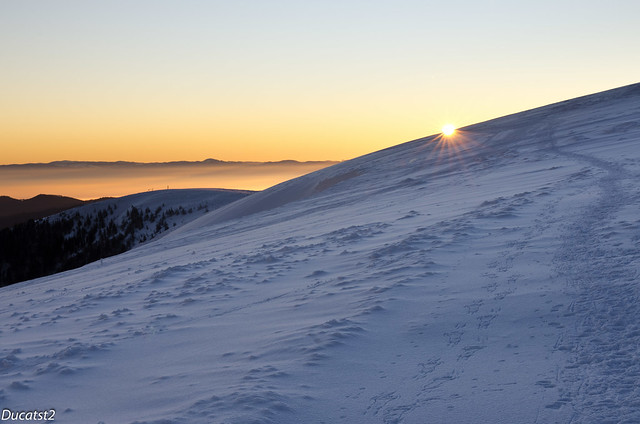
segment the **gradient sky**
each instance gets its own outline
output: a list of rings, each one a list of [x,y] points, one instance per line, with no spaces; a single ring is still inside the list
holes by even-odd
[[[0,164],[62,160],[147,161],[200,160],[210,157],[225,160],[343,160],[437,132],[447,121],[461,126],[558,101],[640,81],[640,3],[636,0],[439,1],[319,0],[201,0],[55,0],[0,0]]]

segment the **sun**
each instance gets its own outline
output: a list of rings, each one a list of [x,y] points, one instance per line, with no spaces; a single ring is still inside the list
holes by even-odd
[[[456,129],[454,125],[450,124],[445,124],[442,129],[442,133],[446,136],[450,136],[454,133]]]

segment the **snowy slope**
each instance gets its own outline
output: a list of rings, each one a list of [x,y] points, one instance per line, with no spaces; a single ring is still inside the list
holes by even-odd
[[[94,218],[100,212],[111,211],[106,218],[113,220],[118,227],[127,219],[127,213],[135,206],[143,215],[146,209],[152,212],[158,211],[158,218],[163,215],[169,231],[202,216],[207,212],[214,210],[249,195],[254,192],[243,190],[213,189],[168,189],[145,192],[93,202],[52,216],[47,219],[55,220],[61,217],[71,217],[77,213],[83,218]],[[166,231],[162,229],[156,232],[156,224],[160,219],[156,219],[152,222],[146,221],[143,228],[137,230],[134,245],[141,244],[140,240],[149,240]]]
[[[54,408],[61,423],[570,423],[640,422],[640,310],[638,281],[640,230],[640,85],[634,85],[466,127],[452,142],[432,136],[361,157],[270,188],[207,214],[163,238],[116,257],[69,272],[0,289],[0,405],[13,411]]]
[[[184,189],[147,192],[116,198],[95,201],[33,222],[26,222],[0,232],[0,286],[36,278],[75,268],[100,259],[121,253],[177,228],[215,209],[247,196],[253,192],[221,189]]]

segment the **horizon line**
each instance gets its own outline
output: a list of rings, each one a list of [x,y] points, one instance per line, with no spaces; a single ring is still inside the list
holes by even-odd
[[[153,161],[147,162],[120,160],[114,161],[84,160],[58,160],[47,162],[6,163],[0,163],[0,167],[19,166],[37,166],[78,164],[97,165],[191,165],[228,164],[232,165],[253,164],[286,164],[333,163],[340,163],[344,160],[333,160],[329,159],[323,160],[314,160],[302,161],[291,159],[284,159],[276,161],[228,161],[211,158],[198,161],[183,160],[169,161]]]

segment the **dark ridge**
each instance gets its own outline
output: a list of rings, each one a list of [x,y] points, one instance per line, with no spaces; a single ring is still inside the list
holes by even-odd
[[[40,194],[30,199],[22,200],[16,199],[6,196],[0,196],[0,229],[7,228],[32,219],[40,219],[84,204],[88,202],[73,198],[57,195],[50,195]]]

